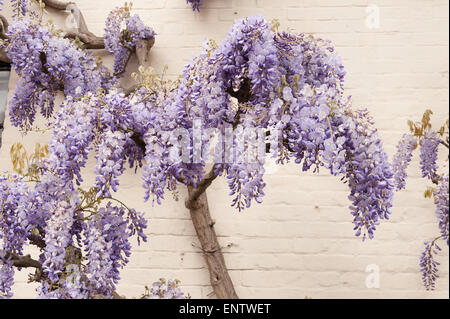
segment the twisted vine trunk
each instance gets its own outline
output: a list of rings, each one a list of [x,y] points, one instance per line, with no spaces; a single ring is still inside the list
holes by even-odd
[[[187,207],[190,211],[191,218],[202,247],[203,255],[209,271],[211,285],[217,298],[222,299],[238,299],[234,286],[228,272],[222,252],[221,248],[218,242],[214,227],[214,222],[211,217],[208,204],[206,189],[200,191],[188,185],[189,198],[186,204]]]

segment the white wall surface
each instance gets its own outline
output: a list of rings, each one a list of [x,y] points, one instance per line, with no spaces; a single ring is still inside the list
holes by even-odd
[[[217,180],[208,191],[210,206],[221,246],[233,245],[223,251],[239,296],[245,298],[413,298],[449,298],[448,247],[443,243],[441,275],[436,292],[426,292],[422,286],[419,268],[419,257],[423,249],[423,242],[440,235],[432,201],[422,197],[427,183],[419,177],[417,155],[411,167],[407,190],[397,194],[392,220],[379,225],[374,241],[363,242],[353,235],[347,187],[325,173],[318,175],[304,173],[294,164],[282,167],[267,176],[266,196],[261,204],[239,214],[230,207],[231,199],[224,179]],[[158,33],[151,55],[151,65],[160,71],[166,65],[173,76],[181,73],[184,64],[201,51],[201,44],[206,37],[223,40],[234,19],[261,12],[268,19],[278,18],[283,28],[290,28],[300,32],[313,33],[333,41],[348,71],[346,86],[348,94],[353,96],[354,104],[367,107],[373,115],[388,153],[392,157],[397,142],[408,129],[407,119],[419,119],[426,108],[435,110],[433,121],[439,126],[448,115],[448,37],[449,33],[448,12],[449,3],[445,0],[345,0],[206,0],[200,13],[195,13],[181,0],[134,0],[134,11]],[[167,200],[159,208],[144,203],[141,177],[129,171],[122,179],[119,197],[137,209],[144,210],[149,221],[149,242],[135,249],[131,262],[123,272],[119,292],[128,296],[140,296],[144,284],[150,284],[162,277],[181,279],[184,290],[196,298],[210,298],[212,289],[196,236],[183,200],[176,202],[167,193]],[[101,36],[108,12],[123,1],[99,0],[76,0],[93,32]],[[49,135],[36,133],[24,137],[7,120],[0,155],[0,170],[10,169],[9,149],[14,142],[20,141],[31,148],[36,141],[46,142]],[[366,284],[366,266],[376,264],[380,271],[380,289],[367,289]],[[26,284],[27,272],[22,271],[15,289],[17,297],[34,297],[34,290]],[[366,23],[368,4],[374,4],[380,11],[380,28],[369,29]],[[88,179],[93,179],[91,162],[86,171]],[[12,91],[17,78],[13,76],[9,85]],[[180,189],[182,199],[187,191]]]

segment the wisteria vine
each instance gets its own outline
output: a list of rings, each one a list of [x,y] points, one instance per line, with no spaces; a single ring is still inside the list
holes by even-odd
[[[394,187],[393,172],[369,111],[352,108],[352,100],[344,95],[345,68],[330,42],[310,35],[279,31],[261,16],[253,16],[236,21],[220,46],[211,40],[204,43],[204,51],[187,65],[178,81],[170,81],[142,67],[134,76],[140,85],[131,92],[123,92],[115,77],[123,72],[130,53],[140,40],[156,36],[137,16],[131,16],[127,7],[112,12],[107,21],[105,45],[115,56],[114,74],[74,42],[63,38],[54,26],[23,20],[13,22],[8,30],[5,49],[21,80],[10,103],[11,123],[25,131],[32,128],[37,110],[49,119],[52,132],[47,156],[28,174],[8,176],[0,180],[2,216],[0,220],[4,235],[0,292],[9,298],[14,260],[23,253],[23,246],[36,236],[42,239],[41,267],[35,277],[40,283],[39,293],[42,297],[77,298],[113,297],[121,268],[127,263],[131,247],[128,239],[134,235],[145,241],[146,222],[142,215],[113,198],[127,162],[131,168],[142,167],[146,199],[161,203],[167,189],[175,193],[179,184],[197,188],[208,175],[226,177],[232,197],[232,205],[240,211],[264,200],[266,152],[281,165],[293,161],[305,171],[325,168],[348,184],[350,191],[351,211],[356,236],[372,239],[377,226],[391,214]],[[76,187],[84,182],[81,173],[91,151],[96,153],[95,183],[87,192]],[[179,297],[180,293],[171,282],[166,286],[154,286],[148,295]],[[56,109],[54,100],[58,91],[64,91],[65,101]],[[208,160],[213,162],[212,172],[207,173]],[[26,185],[31,176],[35,186]],[[16,155],[16,166],[22,162]],[[219,138],[217,143],[212,142],[217,134]],[[124,20],[126,28],[120,29]]]
[[[425,242],[425,249],[420,258],[420,267],[422,274],[423,284],[427,290],[434,290],[436,285],[436,281],[439,276],[439,263],[435,260],[437,253],[442,250],[438,245],[438,240],[443,239],[449,246],[449,184],[448,165],[449,133],[449,120],[438,130],[433,130],[431,120],[432,110],[426,110],[420,122],[409,121],[410,133],[403,135],[397,146],[397,152],[393,160],[394,174],[394,178],[397,190],[406,189],[407,169],[411,162],[414,150],[420,147],[420,166],[422,177],[432,182],[435,187],[429,187],[425,193],[425,197],[433,198],[436,206],[435,214],[438,220],[438,224],[441,235],[433,240]],[[443,167],[439,167],[438,162],[440,146],[447,150],[447,156]],[[444,168],[443,172],[439,171]]]

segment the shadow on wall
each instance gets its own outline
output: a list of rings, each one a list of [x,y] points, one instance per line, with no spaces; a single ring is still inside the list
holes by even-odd
[[[0,62],[0,148],[2,144],[2,139],[3,125],[5,117],[6,107],[7,103],[8,89],[10,75],[10,71],[11,67],[10,64]]]

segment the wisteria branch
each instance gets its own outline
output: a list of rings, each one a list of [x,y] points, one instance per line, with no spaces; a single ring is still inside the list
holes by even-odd
[[[236,91],[232,88],[233,87],[228,88],[227,93],[231,96],[237,99],[239,103],[246,103],[250,100],[251,96],[251,83],[250,79],[246,78],[242,81],[241,87]]]
[[[195,206],[198,199],[207,189],[218,176],[215,172],[216,166],[217,165],[214,165],[210,172],[206,175],[202,181],[197,187],[197,188],[193,189],[185,203],[186,207],[189,209],[193,208]]]
[[[69,4],[75,4],[72,2],[67,2],[55,0],[43,0],[42,2],[48,7],[50,7],[59,10],[65,10]]]
[[[7,20],[4,16],[0,15],[0,38],[1,40],[5,40],[6,38],[6,32],[8,28],[8,24],[9,25]],[[8,58],[6,53],[4,49],[0,49],[0,60],[1,62],[10,63],[10,59]]]
[[[42,265],[39,261],[32,259],[30,255],[20,256],[16,254],[12,253],[7,253],[6,256],[7,259],[11,259],[13,263],[13,266],[20,268],[32,268],[41,269]]]
[[[104,42],[104,38],[102,37],[98,37],[94,35],[91,33],[67,32],[65,36],[65,38],[72,39],[76,39],[78,38],[83,44],[83,48],[86,49],[104,49],[105,47]]]
[[[90,32],[85,21],[84,17],[82,13],[78,7],[75,2],[66,2],[55,0],[43,0],[44,4],[48,7],[58,10],[69,10],[75,17],[77,25],[77,32],[68,32],[65,37],[68,38],[77,38],[84,43],[84,48],[89,49],[104,49],[104,38],[95,36],[92,32]]]

